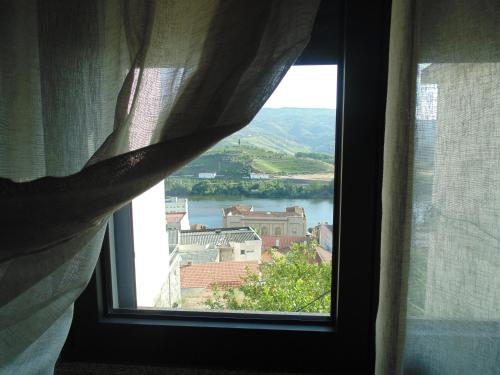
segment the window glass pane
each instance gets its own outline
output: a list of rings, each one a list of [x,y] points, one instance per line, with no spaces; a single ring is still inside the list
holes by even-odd
[[[133,201],[131,209],[134,259],[135,297],[138,308],[197,310],[303,313],[329,315],[331,302],[331,269],[333,233],[333,203],[337,66],[332,65],[316,66],[293,66],[268,101],[250,124],[240,131],[223,140],[211,149]],[[115,282],[130,278],[119,274]]]

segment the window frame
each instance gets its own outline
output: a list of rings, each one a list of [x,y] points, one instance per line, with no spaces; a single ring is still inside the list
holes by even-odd
[[[306,371],[346,371],[360,373],[372,373],[374,366],[375,317],[378,301],[378,278],[379,270],[382,166],[390,9],[390,0],[366,3],[357,1],[322,1],[310,44],[297,64],[317,64],[334,63],[338,65],[337,93],[336,146],[334,213],[334,256],[332,262],[332,280],[338,291],[333,301],[335,316],[331,320],[291,317],[276,319],[276,314],[252,314],[244,319],[235,318],[233,313],[219,313],[208,319],[203,313],[193,312],[177,314],[149,310],[147,316],[130,308],[117,314],[110,314],[110,296],[118,291],[110,289],[109,275],[112,271],[109,246],[114,237],[113,228],[107,230],[100,259],[87,288],[76,303],[73,324],[61,358],[65,361],[86,361],[155,364],[177,366]],[[331,38],[332,29],[340,38]]]

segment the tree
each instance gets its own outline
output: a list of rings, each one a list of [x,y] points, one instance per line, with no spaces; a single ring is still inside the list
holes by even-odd
[[[282,254],[270,249],[272,262],[262,265],[260,275],[248,270],[242,284],[239,288],[225,289],[219,286],[214,288],[212,297],[206,301],[207,308],[216,309],[294,312],[308,312],[325,313],[330,312],[331,296],[331,263],[316,263],[315,243],[305,244],[294,244],[288,254]]]

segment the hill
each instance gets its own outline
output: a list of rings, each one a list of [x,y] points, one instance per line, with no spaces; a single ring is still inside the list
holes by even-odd
[[[274,175],[304,174],[321,173],[329,173],[333,172],[334,167],[327,155],[324,160],[310,157],[298,157],[285,153],[279,153],[266,150],[257,147],[241,145],[242,146],[230,146],[213,149],[205,153],[175,173],[178,176],[196,176],[200,173],[205,172],[215,172],[226,177],[248,177],[250,172],[263,173]]]
[[[262,108],[249,125],[238,132],[221,141],[215,148],[223,148],[228,146],[243,145],[252,146],[271,151],[292,154],[299,152],[318,152],[333,155],[335,147],[335,121],[336,111],[332,109],[300,108]]]

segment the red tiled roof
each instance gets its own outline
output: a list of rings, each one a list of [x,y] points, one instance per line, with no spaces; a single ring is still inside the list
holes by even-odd
[[[232,261],[228,262],[204,263],[181,267],[181,288],[210,288],[216,285],[235,287],[241,286],[242,279],[246,274],[247,267],[250,271],[258,273],[259,269],[258,261]]]
[[[271,247],[277,247],[281,249],[285,249],[290,247],[292,243],[303,243],[306,239],[306,237],[300,236],[290,236],[284,235],[280,236],[270,235],[261,235],[262,243],[262,249],[265,250]],[[279,246],[275,246],[278,239],[279,241]]]
[[[187,213],[183,212],[176,213],[178,212],[174,213],[166,213],[165,215],[167,223],[171,223],[180,222],[185,215]]]

